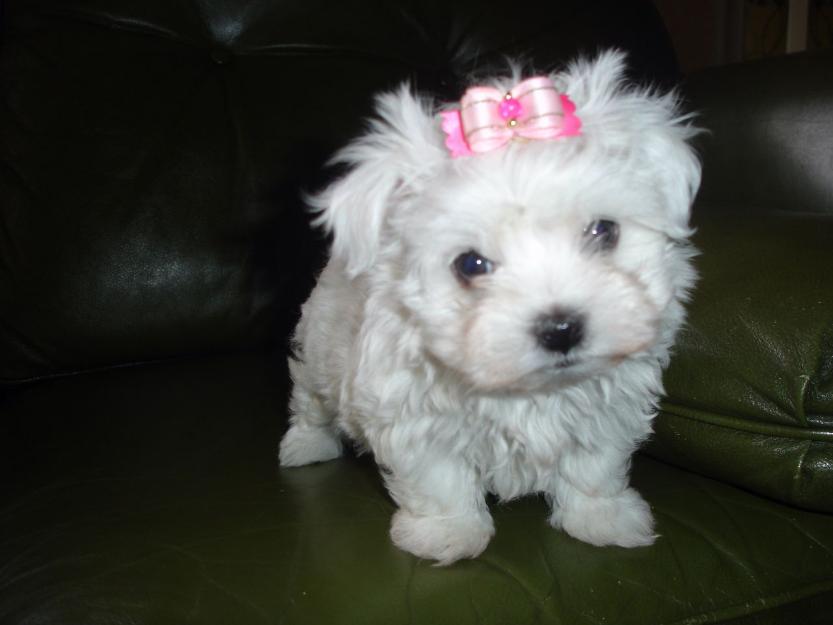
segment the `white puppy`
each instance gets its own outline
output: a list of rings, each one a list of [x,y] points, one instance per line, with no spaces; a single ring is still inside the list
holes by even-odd
[[[495,530],[484,498],[489,491],[505,501],[529,493],[544,493],[552,507],[549,524],[593,545],[648,546],[655,538],[650,507],[628,483],[630,456],[650,432],[673,339],[684,318],[683,303],[694,280],[688,211],[700,178],[700,166],[687,141],[697,132],[678,114],[676,97],[623,85],[624,55],[608,51],[593,61],[578,60],[561,73],[519,82],[518,75],[468,91],[460,109],[439,114],[406,88],[380,96],[370,130],[338,155],[352,169],[315,200],[320,223],[333,233],[332,256],[305,308],[296,335],[290,427],[280,446],[280,464],[288,467],[332,459],[342,454],[342,435],[374,455],[398,509],[392,520],[391,537],[399,548],[443,564],[482,553]]]

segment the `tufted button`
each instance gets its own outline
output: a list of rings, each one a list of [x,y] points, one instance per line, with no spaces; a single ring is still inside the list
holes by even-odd
[[[231,59],[231,54],[227,51],[223,49],[215,49],[210,52],[210,57],[216,64],[221,65],[227,64]]]

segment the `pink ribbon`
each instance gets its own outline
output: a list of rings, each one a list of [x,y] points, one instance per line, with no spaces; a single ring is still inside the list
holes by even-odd
[[[468,89],[461,100],[461,109],[442,112],[442,128],[447,136],[445,143],[454,158],[492,151],[502,147],[513,139],[536,140],[546,140],[564,136],[573,136],[581,134],[581,121],[575,114],[575,106],[568,96],[559,93],[549,77],[537,76],[523,81],[506,93],[492,87],[476,86]]]

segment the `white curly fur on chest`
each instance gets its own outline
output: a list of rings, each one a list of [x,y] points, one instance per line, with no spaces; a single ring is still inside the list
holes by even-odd
[[[468,390],[454,373],[424,357],[417,332],[392,311],[374,307],[371,320],[366,319],[354,342],[353,364],[342,371],[338,424],[355,440],[372,449],[381,465],[389,455],[407,453],[427,458],[450,456],[463,458],[477,470],[483,488],[505,500],[532,492],[545,491],[565,452],[581,447],[586,450],[605,447],[611,439],[625,441],[643,437],[648,431],[650,406],[641,392],[633,399],[616,392],[617,380],[590,380],[547,394],[484,394]],[[648,373],[646,381],[652,387],[656,377]]]

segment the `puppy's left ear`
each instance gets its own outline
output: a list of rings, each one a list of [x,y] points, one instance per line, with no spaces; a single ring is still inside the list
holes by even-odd
[[[693,234],[689,224],[691,207],[700,185],[701,177],[701,163],[691,144],[691,139],[702,131],[690,123],[690,117],[678,114],[677,94],[672,93],[656,99],[659,110],[665,109],[666,119],[660,123],[646,128],[643,147],[646,153],[646,162],[654,164],[652,168],[660,197],[659,202],[664,205],[668,236],[679,239],[685,238]]]
[[[608,50],[600,53],[595,59],[580,58],[569,65],[564,73],[557,77],[578,106],[578,113],[582,120],[584,134],[594,136],[594,140],[633,160],[640,175],[647,176],[657,194],[668,236],[683,239],[692,233],[689,225],[690,207],[700,184],[701,164],[689,141],[701,131],[691,123],[691,117],[681,113],[679,98],[675,92],[662,94],[651,88],[629,86],[626,80],[626,55],[619,50]]]
[[[449,159],[443,148],[440,125],[430,111],[429,103],[416,97],[406,84],[396,90],[376,97],[376,117],[370,121],[368,132],[354,141],[336,155],[332,162],[347,164],[351,169],[347,174],[319,195],[311,199],[312,206],[319,214],[315,222],[333,234],[332,256],[342,260],[350,278],[367,271],[374,263],[382,243],[388,218],[399,208],[404,208],[442,163]]]

